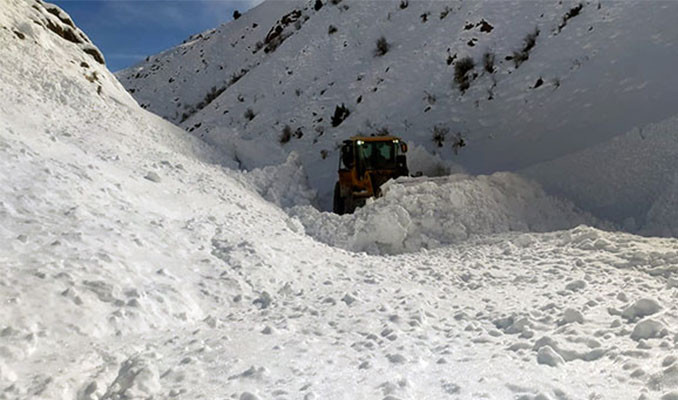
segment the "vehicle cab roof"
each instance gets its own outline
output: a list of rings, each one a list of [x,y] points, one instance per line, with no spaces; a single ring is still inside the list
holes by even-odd
[[[400,141],[401,139],[397,137],[388,135],[390,136],[352,136],[349,140],[351,141],[355,141],[359,140],[367,142],[385,142]]]

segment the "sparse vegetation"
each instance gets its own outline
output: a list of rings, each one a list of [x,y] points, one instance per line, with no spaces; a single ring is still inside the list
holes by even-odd
[[[254,119],[256,115],[252,109],[250,108],[246,108],[248,109],[244,112],[243,117],[249,121],[253,120]]]
[[[96,71],[93,71],[91,75],[85,75],[85,77],[89,82],[94,83],[94,82],[99,80],[98,75]]]
[[[206,94],[204,99],[195,106],[186,105],[185,108],[186,111],[183,113],[181,118],[180,123],[185,121],[198,111],[204,109],[208,105],[226,90],[227,86],[219,87],[213,86],[207,94]]]
[[[529,54],[536,44],[536,40],[540,32],[538,28],[535,28],[535,30],[527,34],[523,41],[523,45],[522,49],[518,51],[514,51],[512,57],[510,57],[513,61],[517,69],[521,64],[529,59]]]
[[[330,0],[330,3],[334,5],[339,5],[337,4],[341,3],[342,0]]]
[[[429,105],[433,105],[435,104],[437,100],[435,95],[432,94],[427,91],[424,91],[425,94],[424,99]]]
[[[239,18],[243,15],[237,10],[238,9],[234,10],[232,16],[234,20],[240,19]]]
[[[376,48],[374,52],[374,55],[378,57],[383,56],[389,51],[390,45],[384,36],[382,36],[377,40],[376,44]]]
[[[451,11],[451,10],[447,5],[440,13],[440,19],[442,20],[446,18]]]
[[[455,64],[454,80],[457,85],[463,94],[470,86],[470,78],[469,73],[475,66],[473,59],[469,56],[467,56],[458,60]]]
[[[436,125],[433,129],[433,133],[432,138],[433,142],[439,147],[443,147],[444,142],[446,137],[449,132],[449,128],[446,127],[442,125]]]
[[[314,4],[314,9],[315,11],[319,11],[323,6],[323,4],[321,0],[316,0]]]
[[[480,27],[480,31],[484,33],[491,33],[494,28],[493,26],[483,19],[475,26],[479,26]]]
[[[430,14],[430,12],[427,12],[420,15],[420,20],[421,18],[422,23],[426,23],[428,21],[428,17]]]
[[[584,6],[583,3],[579,3],[578,5],[570,9],[563,17],[562,21],[558,27],[557,32],[560,32],[567,24],[569,20],[579,15]]]
[[[292,130],[290,126],[289,125],[285,125],[279,138],[279,142],[282,144],[288,143],[291,139],[292,135]]]
[[[465,147],[466,145],[465,141],[460,132],[458,132],[454,137],[453,139],[452,148],[455,155],[457,155],[461,148]]]
[[[409,1],[407,0],[401,0],[399,7],[401,9],[406,9],[409,5]]]
[[[328,34],[331,35],[337,32],[339,30],[333,25],[329,25],[328,30]]]
[[[249,72],[249,71],[245,69],[242,69],[238,72],[234,72],[231,76],[228,83],[229,83],[229,86],[234,84],[238,81],[245,75]]]
[[[446,62],[448,66],[450,65],[456,60],[457,54],[451,55],[450,56],[449,52],[446,61]]]
[[[96,49],[96,48],[92,47],[90,48],[86,48],[82,50],[87,54],[91,56],[100,64],[105,65],[105,61],[102,54]]]
[[[486,72],[490,73],[494,73],[495,71],[495,54],[489,51],[488,51],[483,54],[483,67]]]
[[[331,119],[331,123],[333,127],[337,127],[350,115],[350,111],[343,103],[339,106],[336,106],[334,114]]]
[[[561,83],[560,79],[558,78],[554,78],[553,81],[553,85],[555,89],[556,87],[556,89],[560,87]]]

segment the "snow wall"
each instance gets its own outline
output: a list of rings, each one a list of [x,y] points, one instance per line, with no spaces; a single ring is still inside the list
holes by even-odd
[[[497,173],[487,176],[474,176],[458,174],[443,177],[402,178],[385,184],[383,197],[371,201],[353,214],[340,216],[330,212],[323,212],[312,206],[312,191],[308,190],[298,159],[293,152],[287,162],[281,166],[255,170],[243,176],[262,196],[286,209],[294,220],[298,220],[307,234],[328,245],[352,251],[363,251],[373,254],[394,254],[434,248],[462,241],[478,235],[515,231],[532,231],[543,232],[571,228],[581,224],[606,226],[589,214],[580,211],[571,203],[546,194],[537,183],[511,173]]]

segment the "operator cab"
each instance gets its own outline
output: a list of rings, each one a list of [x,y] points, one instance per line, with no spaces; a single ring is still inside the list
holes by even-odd
[[[390,136],[381,136],[363,137],[357,136],[343,142],[339,159],[339,179],[335,184],[333,209],[336,214],[350,213],[364,204],[367,198],[381,196],[381,186],[390,179],[408,175],[408,171],[406,158],[407,144],[396,137]]]
[[[354,138],[344,141],[341,150],[341,154],[339,162],[339,171],[345,171],[350,170],[355,167],[358,171],[358,176],[363,176],[365,172],[372,171],[395,170],[403,173],[401,175],[407,175],[407,169],[405,153],[407,152],[407,147],[406,143],[397,138],[391,137],[373,137],[368,138]]]

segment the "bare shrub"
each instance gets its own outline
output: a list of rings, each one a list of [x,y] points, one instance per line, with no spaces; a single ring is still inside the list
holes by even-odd
[[[244,112],[243,117],[249,121],[253,120],[254,119],[256,115],[252,109],[250,108],[246,108],[248,109]]]
[[[523,47],[518,51],[514,51],[511,58],[514,62],[516,68],[518,68],[521,64],[529,59],[529,55],[530,51],[534,48],[536,44],[536,40],[540,32],[538,28],[535,28],[535,30],[527,34],[523,41]]]
[[[435,104],[437,100],[436,96],[432,94],[427,91],[424,91],[425,95],[423,99],[430,105],[434,105]]]
[[[279,138],[279,142],[282,144],[288,143],[291,139],[292,135],[292,130],[290,126],[289,125],[285,125]]]
[[[447,6],[441,11],[440,15],[440,19],[442,20],[446,18],[451,11],[451,9]]]
[[[439,147],[443,147],[443,146],[445,139],[449,132],[449,128],[446,127],[442,125],[436,125],[433,129],[432,139],[435,144]]]
[[[473,60],[470,56],[460,58],[455,64],[454,80],[457,85],[463,94],[470,86],[470,78],[468,73],[476,66]]]
[[[495,71],[495,54],[491,52],[488,51],[483,54],[483,67],[486,72],[490,73],[494,73]]]
[[[578,5],[570,9],[563,17],[562,21],[558,27],[557,32],[560,32],[567,24],[569,20],[579,15],[584,6],[583,3],[579,3]]]
[[[384,36],[382,36],[377,40],[376,44],[376,48],[374,52],[375,57],[376,56],[382,56],[386,54],[389,50],[390,48],[390,44],[389,44]]]

